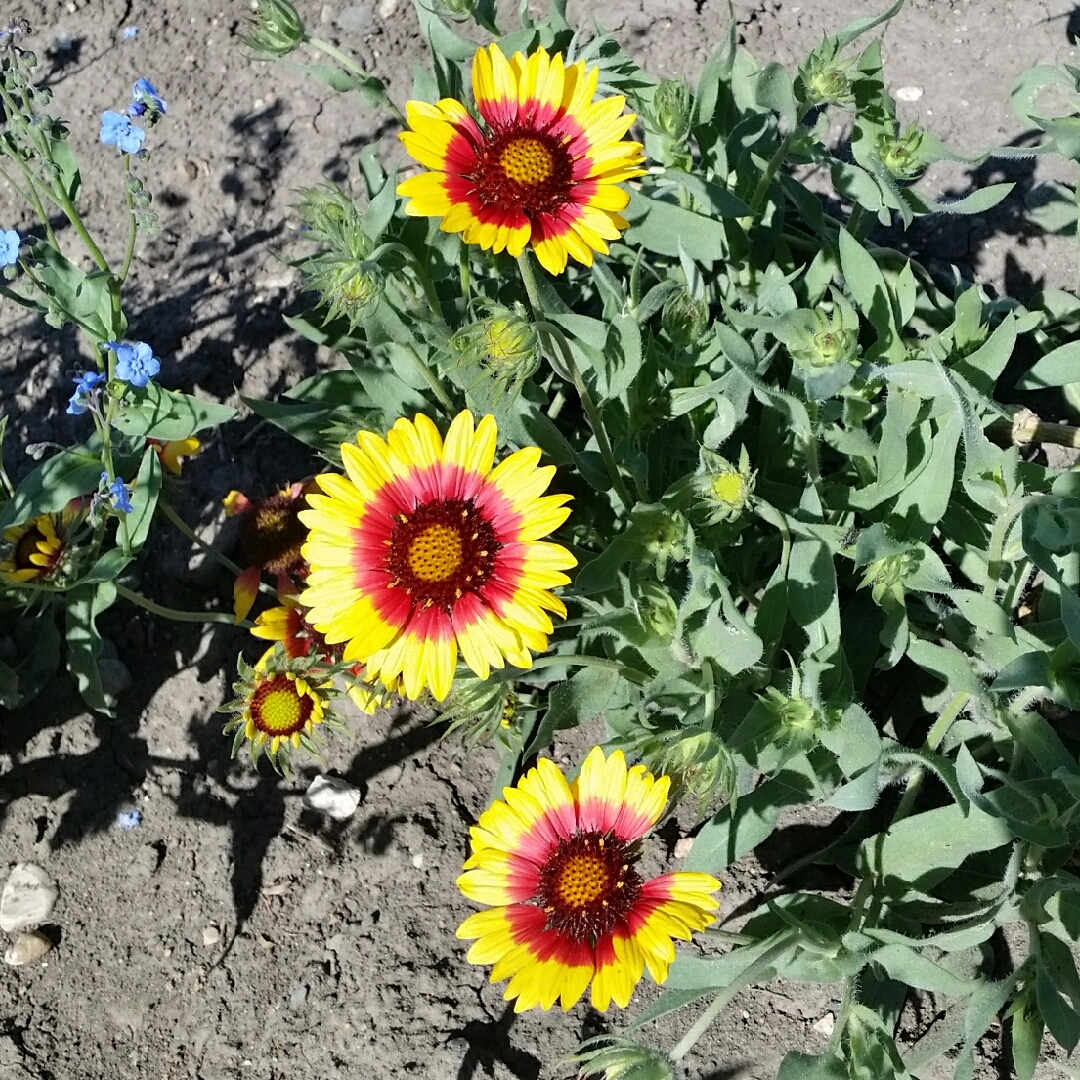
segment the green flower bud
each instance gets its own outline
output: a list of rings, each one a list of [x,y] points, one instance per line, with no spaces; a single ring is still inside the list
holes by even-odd
[[[365,260],[374,248],[373,240],[364,232],[360,210],[350,195],[333,185],[328,184],[299,189],[300,200],[296,206],[305,238],[328,246],[341,255],[359,261]]]
[[[818,373],[839,363],[857,364],[859,356],[858,335],[857,325],[853,327],[844,325],[844,315],[837,305],[830,316],[819,310],[812,312],[810,326],[797,329],[788,344],[788,351],[792,358],[799,366],[812,373]]]
[[[241,35],[241,40],[252,49],[277,57],[288,55],[302,44],[306,37],[304,25],[294,6],[286,0],[258,0],[258,6],[249,25],[248,33]]]
[[[498,386],[503,389],[518,387],[535,373],[540,363],[540,345],[538,331],[521,309],[512,310],[501,306],[492,305],[485,317],[458,330],[450,339],[450,347],[466,365],[477,366],[492,376]]]
[[[898,128],[892,131],[879,134],[877,142],[878,155],[886,170],[895,178],[905,181],[913,181],[921,175],[929,163],[923,148],[925,134],[919,127],[917,122],[913,122],[902,135]]]
[[[885,595],[890,593],[902,602],[903,598],[903,582],[916,570],[919,560],[916,552],[901,552],[883,557],[870,563],[864,571],[859,588],[871,586],[874,602],[880,604]]]
[[[661,319],[662,327],[674,344],[679,347],[685,348],[697,342],[710,324],[710,311],[707,301],[694,299],[685,288],[675,293],[667,300],[662,311]]]
[[[689,134],[691,126],[693,109],[693,100],[689,86],[683,79],[669,79],[663,80],[655,90],[649,114],[652,127],[659,133],[676,143],[683,143]]]
[[[636,597],[639,617],[643,626],[650,634],[664,642],[671,637],[678,620],[678,608],[674,600],[665,588],[656,582],[646,580],[640,586]]]
[[[699,730],[676,740],[666,747],[659,764],[659,772],[671,777],[676,788],[705,802],[718,790],[728,798],[734,789],[736,774],[734,759],[729,749],[713,732]]]
[[[482,680],[470,676],[455,680],[451,693],[436,721],[448,723],[447,733],[456,732],[461,735],[464,745],[469,749],[498,737],[504,739],[518,732],[518,697],[511,684],[497,678]]]
[[[689,527],[685,516],[680,512],[659,504],[636,507],[632,513],[635,529],[642,540],[648,561],[655,567],[658,577],[662,580],[666,575],[669,562],[684,562],[689,557],[686,543]]]
[[[807,105],[814,106],[831,104],[845,106],[854,104],[855,99],[849,71],[855,58],[840,60],[838,42],[827,37],[805,60],[799,72],[803,92],[802,96]]]
[[[587,1041],[572,1060],[580,1065],[579,1077],[583,1080],[674,1080],[674,1072],[671,1062],[667,1057],[654,1050],[636,1044],[627,1039],[606,1035]]]
[[[708,514],[708,524],[715,524],[722,521],[735,521],[751,503],[756,480],[756,471],[751,469],[747,452],[744,446],[740,452],[740,460],[737,468],[723,457],[703,449],[702,456],[704,471],[698,478],[698,489]]]
[[[773,714],[778,721],[781,739],[790,746],[808,748],[816,743],[819,729],[823,726],[822,719],[811,702],[800,696],[788,697],[774,687],[769,687],[759,699],[769,712]]]

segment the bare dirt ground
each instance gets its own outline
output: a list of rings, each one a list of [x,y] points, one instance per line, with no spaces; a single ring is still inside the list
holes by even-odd
[[[486,806],[495,758],[482,752],[465,760],[458,745],[407,714],[355,721],[355,742],[335,741],[326,764],[366,792],[356,817],[334,826],[302,809],[300,797],[315,767],[287,782],[230,761],[220,716],[237,650],[257,651],[241,631],[168,626],[118,608],[102,621],[134,678],[113,719],[88,714],[62,676],[30,708],[0,716],[0,875],[18,859],[44,865],[60,887],[53,932],[60,940],[43,965],[0,969],[0,1080],[51,1080],[420,1076],[440,1080],[556,1078],[573,1073],[561,1059],[602,1023],[583,1003],[568,1015],[513,1015],[452,933],[469,908],[455,888],[470,824]],[[83,162],[89,218],[112,252],[121,244],[119,167],[114,153],[96,143],[101,110],[123,105],[136,76],[150,76],[170,103],[168,118],[151,134],[152,161],[142,168],[164,228],[137,248],[131,334],[154,343],[164,384],[239,405],[239,396],[272,396],[334,360],[295,337],[279,315],[299,308],[296,279],[283,259],[294,247],[290,208],[296,188],[325,178],[356,184],[358,150],[375,139],[398,156],[391,120],[285,66],[252,61],[236,40],[248,5],[224,0],[81,0],[23,3],[8,11],[31,19],[39,55]],[[1065,0],[911,0],[884,36],[888,84],[924,91],[901,109],[965,153],[1025,137],[1007,102],[1015,75],[1039,61],[1076,63],[1080,10]],[[906,237],[914,251],[1018,295],[1075,280],[1075,249],[1066,241],[1034,235],[1022,225],[1022,194],[1037,176],[1021,163],[969,172],[950,166],[929,178],[933,191],[958,194],[1006,174],[1020,188],[991,220],[935,219]],[[836,1003],[838,987],[801,988],[776,983],[742,993],[685,1062],[685,1075],[703,1080],[771,1078],[787,1049],[820,1050],[826,1039],[813,1027]],[[80,350],[75,335],[0,309],[0,399],[11,420],[5,457],[16,476],[30,468],[23,444],[83,437],[80,421],[63,413]],[[256,496],[311,470],[305,453],[248,416],[224,430],[186,469],[179,502],[207,537],[221,530],[220,499],[234,486]],[[603,0],[571,7],[616,32],[652,73],[696,76],[727,21],[721,0]],[[404,101],[423,49],[408,0],[301,1],[301,11],[317,32],[351,50]],[[873,8],[860,0],[738,0],[740,35],[758,57],[793,64],[825,31]],[[145,557],[146,590],[175,606],[200,603],[208,591],[228,603],[230,583],[164,533]],[[722,916],[738,910],[821,825],[803,817],[725,875]],[[980,1080],[1010,1075],[993,1032],[981,1044]],[[676,867],[674,823],[649,849],[654,869]],[[0,188],[0,220],[5,228],[27,224]],[[116,813],[135,807],[143,814],[139,829],[119,830]],[[660,1023],[650,1037],[668,1047],[681,1031]],[[591,734],[553,750],[576,758]]]

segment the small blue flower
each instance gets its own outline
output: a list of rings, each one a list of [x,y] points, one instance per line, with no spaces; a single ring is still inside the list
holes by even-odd
[[[137,37],[138,31],[138,27],[133,25],[124,28],[122,31],[122,38],[125,40],[131,40]]]
[[[115,370],[116,377],[140,388],[145,387],[151,378],[160,372],[160,360],[154,356],[150,345],[144,342],[131,343],[105,342],[105,347],[112,350],[116,355],[117,360]]]
[[[167,103],[159,94],[155,86],[147,78],[141,78],[133,85],[133,102],[128,111],[129,115],[141,116],[149,109],[163,116],[167,111]]]
[[[133,510],[130,495],[131,490],[119,476],[115,478],[112,483],[108,483],[108,474],[104,470],[101,474],[101,481],[107,483],[107,491],[112,497],[116,509],[126,514],[130,514]]]
[[[98,387],[106,381],[106,376],[98,372],[87,372],[74,378],[76,389],[70,399],[66,412],[71,415],[80,415],[86,412],[90,396]]]
[[[0,230],[0,268],[14,265],[18,262],[20,239],[18,232],[14,230]]]
[[[100,135],[100,141],[107,145],[115,145],[123,152],[127,154],[134,154],[139,151],[146,135],[145,131],[133,124],[129,118],[110,110],[102,113],[102,125]]]

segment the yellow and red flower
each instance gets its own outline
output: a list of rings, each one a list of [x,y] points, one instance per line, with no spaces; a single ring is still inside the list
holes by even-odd
[[[313,736],[315,726],[333,718],[327,699],[333,688],[316,684],[317,672],[299,670],[281,653],[271,647],[253,669],[238,660],[241,678],[233,687],[238,697],[223,709],[233,714],[224,729],[226,734],[234,734],[234,755],[244,743],[248,742],[253,762],[264,752],[275,768],[288,773],[291,750],[304,746],[309,752],[318,752]]]
[[[152,438],[147,439],[147,443],[153,446],[164,469],[173,475],[177,476],[181,475],[183,459],[196,455],[200,452],[202,444],[197,438],[190,437],[180,440],[164,441]]]
[[[299,519],[299,512],[306,504],[306,495],[312,488],[310,482],[296,482],[269,497],[252,500],[237,490],[230,491],[223,501],[227,516],[240,516],[242,520],[237,545],[240,564],[248,566],[234,581],[234,613],[238,622],[248,614],[257,596],[262,573],[266,570],[278,579],[279,594],[293,580],[306,575],[306,565],[300,551],[308,531]]]
[[[384,440],[365,430],[341,449],[346,475],[322,474],[316,478],[323,493],[309,496],[310,509],[299,515],[311,532],[302,550],[311,570],[301,602],[310,608],[307,619],[332,644],[344,642],[344,660],[365,663],[367,674],[394,690],[400,677],[406,696],[415,700],[427,688],[441,701],[451,688],[458,654],[481,679],[506,663],[528,668],[534,652],[544,651],[553,628],[548,611],[565,617],[565,605],[549,590],[570,580],[561,572],[577,562],[564,547],[539,540],[566,521],[569,495],[542,495],[556,472],[553,466],[539,467],[540,450],[530,447],[516,451],[493,468],[497,431],[495,419],[486,415],[475,428],[470,411],[455,416],[444,441],[428,416],[397,420]]]
[[[593,102],[600,72],[581,61],[566,66],[561,54],[550,55],[541,47],[528,57],[519,52],[507,59],[495,43],[476,52],[472,69],[473,94],[481,125],[457,99],[445,98],[434,104],[410,100],[405,108],[410,129],[400,135],[409,154],[429,170],[400,183],[397,193],[409,199],[407,214],[440,217],[443,231],[461,233],[465,242],[517,257],[530,242],[541,264],[553,275],[563,272],[569,255],[586,266],[629,226],[618,212],[626,208],[630,196],[618,183],[642,174],[642,145],[623,138],[637,117],[624,113],[625,100],[620,94]]]
[[[72,534],[76,526],[86,518],[91,501],[89,497],[77,497],[70,500],[60,513],[38,515],[23,523],[6,528],[3,533],[4,551],[0,561],[0,580],[16,585],[48,580],[58,572],[70,551]]]
[[[621,750],[606,757],[598,746],[589,753],[578,777],[571,785],[551,759],[543,759],[483,814],[471,831],[472,853],[457,884],[467,898],[493,907],[469,916],[456,931],[459,938],[476,939],[467,956],[471,963],[492,965],[491,982],[511,979],[503,995],[519,1012],[539,1006],[548,1010],[558,999],[564,1010],[572,1007],[592,984],[592,1006],[602,1012],[613,1002],[625,1008],[646,967],[655,983],[662,985],[675,954],[672,938],[689,939],[712,922],[719,905],[713,894],[721,884],[706,873],[675,872],[646,881],[637,871],[635,845],[657,822],[668,800],[669,778],[655,778],[640,765],[628,769]]]

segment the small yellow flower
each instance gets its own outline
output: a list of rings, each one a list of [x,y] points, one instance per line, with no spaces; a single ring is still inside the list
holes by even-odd
[[[21,525],[10,527],[4,531],[3,539],[10,547],[6,555],[0,562],[0,578],[12,584],[23,584],[48,578],[56,569],[64,547],[62,535],[58,529],[58,523],[52,515],[40,515]]]

